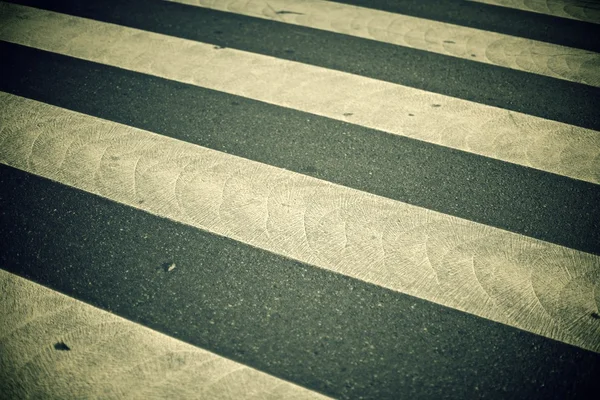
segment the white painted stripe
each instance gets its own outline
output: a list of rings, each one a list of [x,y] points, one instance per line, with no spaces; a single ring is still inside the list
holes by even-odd
[[[510,8],[542,14],[600,24],[600,3],[597,1],[571,0],[467,0],[471,1]]]
[[[377,10],[321,0],[171,0],[171,1],[266,19],[379,41],[445,55],[509,68],[595,86],[600,86],[600,54],[588,51],[451,24]]]
[[[121,203],[319,267],[595,351],[600,353],[600,326],[592,316],[600,306],[600,257],[399,202],[134,128],[4,93],[1,98],[0,162]]]
[[[55,399],[100,398],[144,399],[149,398],[176,399],[325,399],[327,397],[172,338],[59,293],[0,269],[0,360],[0,381],[7,392],[3,393],[4,398],[38,398]],[[54,348],[56,343],[65,345],[71,351],[61,351]],[[110,342],[110,353],[98,349]]]
[[[211,45],[61,14],[0,2],[0,39],[36,48],[221,91],[352,123],[449,147],[594,183],[600,183],[600,134],[595,131],[390,83],[332,70],[232,49],[216,49]]]

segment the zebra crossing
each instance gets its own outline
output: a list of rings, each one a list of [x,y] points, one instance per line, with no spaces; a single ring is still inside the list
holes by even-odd
[[[409,16],[320,0],[297,2],[285,0],[256,1],[249,3],[237,1],[189,0],[171,0],[182,3],[224,11],[230,11],[245,15],[262,18],[375,40],[402,46],[509,68],[596,86],[600,85],[597,79],[598,53],[527,39]]]
[[[572,19],[593,23],[598,23],[600,20],[600,8],[596,2],[583,0],[579,1],[531,0],[529,1],[523,0],[470,0],[488,4],[512,8],[521,10],[534,12],[547,15]]]
[[[531,35],[521,37],[418,15],[397,13],[395,2],[375,1],[369,8],[358,1],[133,1],[78,2],[6,1],[0,5],[0,44],[3,57],[0,124],[2,241],[2,330],[0,334],[3,391],[17,397],[171,398],[346,398],[585,397],[595,388],[600,348],[600,216],[599,53],[576,36],[554,43],[542,40],[534,30],[549,17],[508,10],[532,21]],[[491,10],[499,8],[458,1],[446,6],[432,0],[438,7]],[[416,64],[399,71],[394,61]]]
[[[595,183],[600,182],[595,163],[600,140],[594,131],[496,108],[354,75],[234,50],[217,48],[213,45],[189,41],[46,11],[9,5],[6,9],[11,18],[3,27],[3,38],[8,41],[69,56],[110,65],[282,106],[450,147]],[[554,154],[541,142],[552,142],[550,148],[559,154]],[[146,48],[152,48],[152,55],[147,54]],[[562,49],[554,49],[555,53],[562,54]],[[593,55],[600,63],[600,55]],[[316,10],[326,15],[327,11]],[[65,44],[65,38],[72,38]]]

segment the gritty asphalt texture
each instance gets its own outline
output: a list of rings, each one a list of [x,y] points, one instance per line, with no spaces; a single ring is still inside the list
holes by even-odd
[[[14,3],[32,4],[37,7],[135,28],[252,52],[348,72],[528,114],[584,127],[600,130],[600,88],[575,83],[500,67],[370,40],[327,32],[229,13],[161,1],[130,0],[74,1],[19,0]],[[569,29],[571,21],[554,18],[555,29]],[[541,17],[527,12],[529,19],[536,20]],[[576,36],[567,30],[562,36]],[[480,13],[471,13],[474,20]],[[589,36],[596,31],[587,31]],[[413,6],[423,11],[423,7]]]
[[[405,202],[592,253],[600,254],[600,186],[521,166],[359,126],[219,92],[3,42],[0,51],[7,56],[1,90],[161,134]]]
[[[469,1],[427,0],[343,0],[342,3],[371,8],[468,27],[514,36],[571,47],[584,49],[600,53],[600,25],[591,23],[555,17],[547,15]]]
[[[476,393],[482,398],[586,398],[600,389],[600,355],[572,346],[307,265],[177,223],[1,165],[0,176],[0,267],[169,335],[336,398],[369,398],[464,399]],[[0,90],[147,130],[348,186],[584,251],[600,254],[600,187],[548,173],[206,89],[1,42],[3,59]],[[154,1],[64,1],[48,3],[36,0],[23,3],[147,30],[351,72],[594,129],[600,129],[600,89],[377,42],[229,14]],[[480,28],[598,51],[597,26],[543,16],[473,3],[440,1],[349,1],[345,2]]]
[[[0,194],[0,242],[12,244],[1,249],[0,261],[7,270],[177,338],[309,388],[339,398],[392,399],[399,395],[416,399],[464,399],[477,392],[484,398],[575,399],[599,390],[600,355],[449,308],[296,262],[240,243],[162,218],[4,166],[0,166],[0,186],[11,189]],[[177,265],[169,272],[165,266],[173,262]],[[102,351],[111,352],[109,343]]]

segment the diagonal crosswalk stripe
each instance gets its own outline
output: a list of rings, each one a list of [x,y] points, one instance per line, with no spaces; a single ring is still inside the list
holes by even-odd
[[[0,160],[5,164],[165,217],[316,266],[595,351],[600,351],[600,327],[591,316],[597,308],[593,294],[599,281],[600,257],[543,242],[405,204],[143,131],[7,94],[2,94],[3,112]]]
[[[512,36],[382,11],[322,0],[255,0],[251,1],[229,0],[169,0],[175,2],[266,19],[360,37],[470,60],[591,85],[596,87],[600,86],[600,55],[596,53]]]
[[[582,0],[468,0],[470,1],[511,8],[565,18],[600,24],[600,7],[596,1]]]
[[[6,398],[189,398],[232,399],[327,399],[324,396],[185,343],[34,283],[0,269],[0,313],[2,320],[0,327],[0,385]],[[89,382],[89,377],[94,377],[93,382]]]
[[[400,395],[431,398],[449,397],[459,399],[478,393],[523,397],[535,392],[538,398],[560,398],[589,393],[597,388],[598,354],[406,295],[314,267],[184,225],[8,167],[0,164],[0,183],[12,190],[0,193],[3,227],[11,227],[1,233],[14,244],[3,252],[3,263],[9,271],[197,346],[314,390],[339,398],[396,398]],[[176,269],[156,268],[164,258],[177,261]],[[110,347],[101,349],[110,357]]]
[[[536,116],[596,130],[600,129],[592,99],[598,98],[599,88],[495,66],[380,42],[257,18],[159,0],[148,2],[140,0],[77,3],[67,2],[49,3],[38,0],[15,0],[11,2],[156,33],[279,58],[346,72]],[[567,21],[565,28],[574,36],[561,36],[554,30],[552,21],[540,21],[523,12],[510,10],[506,16],[489,11],[491,6],[465,2],[444,2],[440,0],[429,0],[425,3],[410,1],[406,3],[391,3],[386,0],[372,0],[374,5],[389,11],[471,26],[485,29],[488,23],[498,32],[599,52],[600,47],[587,37],[596,36],[596,31],[583,28],[578,21]],[[344,0],[363,5],[364,0]],[[567,110],[563,105],[567,103],[572,106]],[[503,21],[516,21],[508,25]],[[147,11],[138,13],[140,7]],[[461,18],[445,18],[450,15]],[[491,81],[493,90],[488,90]]]
[[[600,221],[600,186],[435,145],[237,96],[50,53],[7,43],[0,43],[0,52],[7,55],[5,80],[0,90],[81,113],[143,129],[202,146],[364,191],[575,249],[600,254],[600,234],[596,221]]]
[[[600,260],[598,242],[600,147],[597,117],[593,112],[600,85],[582,81],[598,75],[596,45],[579,37],[592,24],[562,20],[578,37],[570,41],[544,31],[551,17],[467,2],[446,5],[436,0],[405,7],[383,1],[345,1],[390,12],[314,0],[189,1],[57,3],[21,0],[40,9],[0,2],[0,51],[4,56],[0,97],[0,242],[9,244],[0,250],[0,343],[0,391],[17,397],[322,398],[321,394],[338,398],[583,398],[599,389],[596,379],[600,353]],[[549,65],[547,55],[532,54],[524,65],[516,52],[498,58],[516,65],[500,67],[491,57],[482,63],[455,52],[450,45],[470,45],[488,55],[491,33],[527,45],[542,39],[587,51],[541,43],[547,50],[568,49],[567,66]],[[415,73],[420,64],[432,62],[459,70],[451,76],[483,74],[468,91],[464,81],[428,88],[417,83],[440,68]],[[545,86],[537,107],[516,92]],[[571,51],[593,57],[577,76]],[[365,64],[343,67],[360,56],[381,64],[379,71]],[[405,80],[380,72],[394,66],[413,78]],[[521,22],[502,28],[496,23],[509,14]],[[262,38],[271,29],[274,33],[257,46],[239,36]],[[479,9],[498,14],[471,23]],[[405,70],[401,58],[411,58],[415,68]],[[459,18],[447,14],[459,9],[471,10]],[[426,4],[438,4],[440,9],[428,14]],[[414,22],[417,35],[404,32]],[[396,54],[387,63],[382,51]]]
[[[0,38],[7,41],[175,80],[255,99],[445,146],[594,183],[600,182],[600,135],[595,131],[389,83],[345,73],[231,49],[221,49],[211,45],[21,6],[4,4],[2,10],[3,27],[0,33]]]

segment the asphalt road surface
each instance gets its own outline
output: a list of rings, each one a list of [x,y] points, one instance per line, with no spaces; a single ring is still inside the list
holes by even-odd
[[[469,398],[592,399],[600,389],[600,5],[594,1],[454,0],[346,0],[336,3],[318,0],[126,0],[58,1],[22,0],[0,3],[0,388],[3,398],[360,399],[464,399]]]

